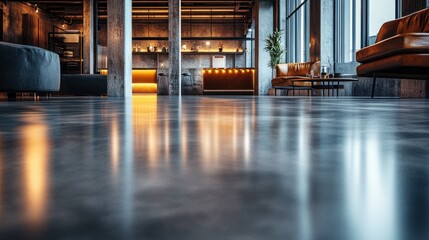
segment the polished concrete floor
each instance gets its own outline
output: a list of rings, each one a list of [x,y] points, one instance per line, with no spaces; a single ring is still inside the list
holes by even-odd
[[[179,239],[194,240],[229,239],[233,240],[320,239],[370,240],[429,239],[429,100],[333,98],[239,97],[161,97],[142,95],[128,100],[101,98],[57,98],[22,101],[0,101],[0,239]]]

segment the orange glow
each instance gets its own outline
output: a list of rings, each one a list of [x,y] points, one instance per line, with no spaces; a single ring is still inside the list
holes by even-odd
[[[133,69],[132,72],[132,82],[135,83],[157,83],[157,79],[156,74],[157,74],[157,70],[138,69]]]
[[[203,75],[206,71],[204,70],[202,70]]]
[[[211,68],[209,71],[208,69],[208,73],[212,73],[212,72]]]
[[[238,70],[234,70],[234,73],[238,73]]]
[[[222,70],[222,73],[226,73],[226,70]]]
[[[215,73],[218,74],[219,72],[219,70],[215,70]]]
[[[22,145],[24,150],[23,159],[23,177],[26,214],[26,218],[31,227],[38,228],[45,220],[45,215],[48,197],[49,169],[49,137],[48,128],[40,117],[36,115],[27,115],[24,120],[29,123],[22,128],[21,132],[23,139]]]
[[[132,88],[132,92],[135,93],[157,93],[157,70],[139,69],[133,69],[132,72],[132,83],[133,81]]]
[[[157,70],[153,69],[133,69],[132,72],[132,92],[135,93],[157,93]],[[106,69],[102,69],[101,71],[100,69],[100,74],[104,75],[108,75],[108,71]]]
[[[135,93],[157,93],[157,84],[155,83],[133,83],[132,86],[132,92]]]
[[[229,68],[228,73],[232,73],[232,70],[230,69]]]

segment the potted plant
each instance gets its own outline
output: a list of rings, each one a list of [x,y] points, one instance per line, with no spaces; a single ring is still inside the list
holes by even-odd
[[[270,55],[270,60],[268,64],[268,66],[272,68],[272,78],[274,75],[274,73],[276,65],[280,63],[282,55],[286,52],[286,51],[282,43],[282,32],[277,29],[265,39],[265,48],[264,48]]]

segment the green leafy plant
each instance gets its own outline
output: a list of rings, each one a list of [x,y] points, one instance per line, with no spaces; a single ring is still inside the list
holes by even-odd
[[[286,51],[282,43],[282,31],[280,31],[276,29],[276,31],[269,35],[265,40],[265,48],[264,48],[270,55],[270,61],[268,64],[269,68],[270,67],[274,70],[277,64],[279,64],[282,56]]]

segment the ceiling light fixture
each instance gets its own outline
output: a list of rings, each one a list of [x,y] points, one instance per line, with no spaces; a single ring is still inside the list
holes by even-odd
[[[34,8],[36,13],[40,12],[39,11],[39,9],[36,3],[34,6]]]

